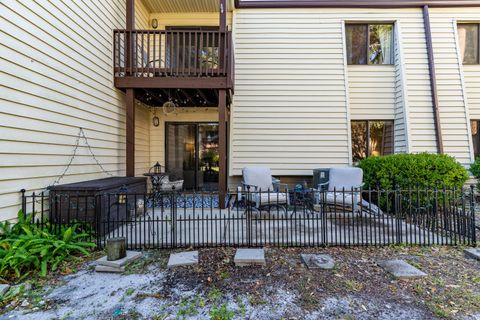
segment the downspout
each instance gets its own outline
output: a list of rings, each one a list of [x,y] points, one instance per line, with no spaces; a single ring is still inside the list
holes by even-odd
[[[431,88],[432,104],[436,137],[437,145],[437,150],[439,154],[443,154],[444,152],[443,142],[441,128],[439,108],[438,92],[436,76],[435,62],[434,58],[432,37],[430,19],[429,10],[429,6],[425,5],[423,8],[423,16],[427,48],[429,68],[429,72]]]

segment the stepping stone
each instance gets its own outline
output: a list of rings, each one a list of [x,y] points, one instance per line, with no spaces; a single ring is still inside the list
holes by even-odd
[[[301,258],[303,262],[304,262],[308,269],[322,269],[329,270],[334,268],[335,264],[334,260],[333,259],[330,255],[322,254],[301,254]]]
[[[2,296],[7,293],[7,292],[10,288],[10,285],[6,284],[0,284],[0,296]]]
[[[97,265],[95,268],[95,271],[98,272],[115,273],[121,273],[125,272],[125,267],[113,267],[101,265]]]
[[[97,260],[97,265],[106,266],[108,267],[119,268],[135,260],[140,258],[142,256],[142,252],[130,251],[125,252],[127,253],[126,257],[123,258],[118,260],[113,261],[109,261],[107,260],[107,256],[105,256]]]
[[[237,249],[234,259],[236,266],[240,266],[261,265],[266,265],[265,257],[265,253],[264,249]]]
[[[427,276],[427,274],[409,264],[403,260],[388,260],[386,261],[382,261],[378,262],[378,265],[391,274],[397,278],[401,279],[405,279],[423,277]]]
[[[468,248],[470,249],[465,249],[464,252],[465,256],[471,258],[478,260],[480,260],[480,248]]]
[[[172,253],[170,256],[167,267],[169,268],[173,267],[184,266],[194,265],[198,264],[199,256],[198,251],[191,251],[189,252]]]

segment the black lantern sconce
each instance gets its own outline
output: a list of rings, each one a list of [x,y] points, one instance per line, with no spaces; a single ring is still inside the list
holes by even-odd
[[[158,27],[158,20],[156,19],[152,19],[151,24],[151,25],[153,29],[157,29]]]

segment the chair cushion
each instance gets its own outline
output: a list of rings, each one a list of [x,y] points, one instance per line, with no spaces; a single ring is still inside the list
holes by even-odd
[[[333,190],[339,191],[345,188],[345,190],[350,190],[353,188],[357,188],[362,185],[363,177],[363,170],[360,168],[348,167],[343,168],[334,168],[330,169],[328,191],[335,191]]]
[[[243,183],[249,185],[257,186],[259,190],[265,191],[269,190],[273,190],[272,177],[270,168],[266,167],[253,166],[251,167],[245,167],[242,171],[243,179]]]
[[[288,204],[288,195],[289,194],[280,192],[281,193],[271,192],[255,192],[249,194],[251,199],[249,200],[255,202],[255,206],[258,208],[259,206],[276,205],[284,205]]]

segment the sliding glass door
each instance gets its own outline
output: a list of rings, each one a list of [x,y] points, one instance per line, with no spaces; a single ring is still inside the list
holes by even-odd
[[[219,156],[218,146],[219,146],[218,123],[166,123],[166,163],[167,169],[171,174],[172,178],[183,179],[185,190],[202,190],[209,191],[218,190]]]

